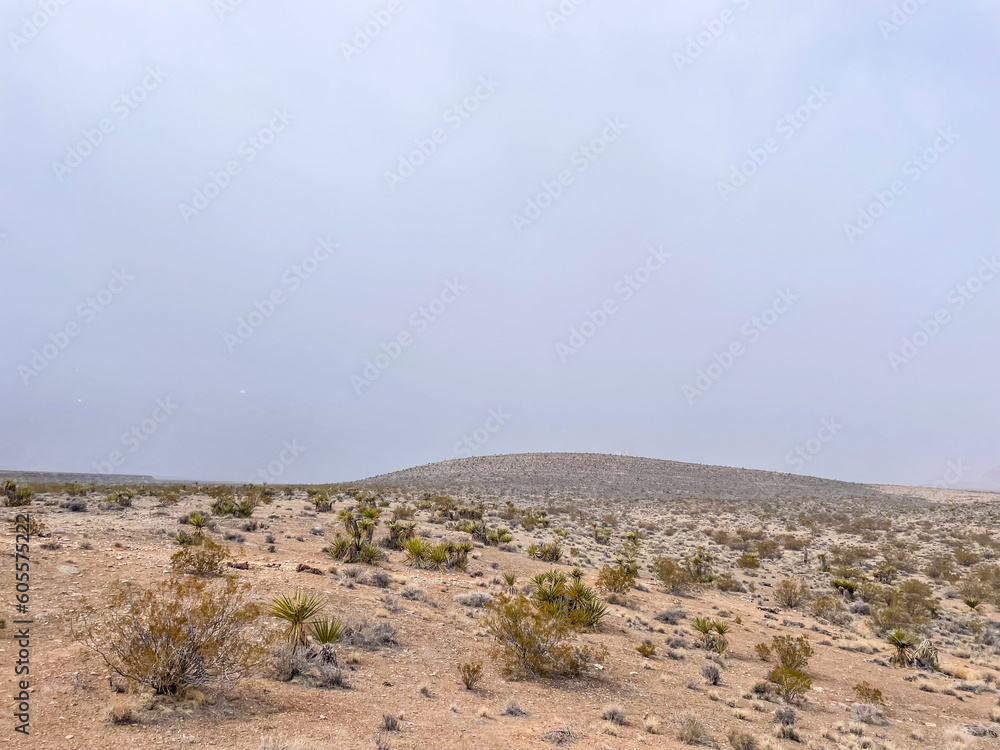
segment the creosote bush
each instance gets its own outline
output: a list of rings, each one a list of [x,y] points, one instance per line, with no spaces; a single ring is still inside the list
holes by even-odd
[[[7,507],[19,507],[29,505],[33,497],[33,491],[28,487],[23,486],[19,487],[16,483],[8,479],[4,481],[0,490],[2,497],[3,505]]]
[[[113,586],[106,599],[97,606],[87,601],[74,631],[75,637],[94,650],[113,672],[131,683],[147,686],[159,694],[175,694],[184,687],[242,678],[262,658],[266,645],[255,637],[253,627],[260,614],[259,607],[247,601],[249,586],[230,578],[215,585],[192,577],[164,582],[147,590],[128,584]]]
[[[789,578],[781,581],[774,586],[775,598],[781,606],[787,609],[792,609],[798,606],[808,598],[810,592],[807,583],[799,578]]]
[[[196,576],[216,576],[221,574],[225,562],[230,556],[225,546],[218,543],[206,536],[192,536],[183,535],[185,539],[179,533],[177,540],[183,547],[171,557],[171,564],[174,571]]]
[[[610,594],[623,595],[627,594],[634,586],[636,577],[634,571],[628,567],[619,564],[613,566],[609,565],[605,565],[598,574],[597,585],[600,589]]]
[[[572,643],[572,630],[567,618],[554,614],[548,606],[540,608],[523,595],[513,596],[501,595],[488,606],[484,625],[495,642],[494,652],[500,661],[504,675],[512,679],[523,679],[534,676],[571,676],[579,674],[590,664],[604,661],[606,649]]]

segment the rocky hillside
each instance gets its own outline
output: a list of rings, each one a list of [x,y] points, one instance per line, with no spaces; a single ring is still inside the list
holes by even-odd
[[[638,499],[675,497],[729,499],[806,498],[830,500],[854,498],[888,499],[888,495],[875,486],[791,474],[604,454],[554,453],[532,453],[465,458],[429,464],[365,479],[359,484],[433,489],[455,492],[460,491],[490,494],[545,495],[553,498]],[[905,499],[896,494],[895,500]]]

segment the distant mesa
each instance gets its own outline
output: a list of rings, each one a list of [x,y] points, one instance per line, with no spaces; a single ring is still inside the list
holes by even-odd
[[[82,484],[147,484],[158,483],[157,479],[151,476],[141,475],[55,472],[41,472],[6,470],[0,470],[0,481],[8,479],[18,482],[41,483],[59,483],[76,482]]]

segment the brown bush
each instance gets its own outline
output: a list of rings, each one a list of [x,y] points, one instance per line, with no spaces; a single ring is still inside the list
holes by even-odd
[[[783,607],[787,609],[791,609],[798,606],[808,598],[810,591],[808,586],[805,581],[799,578],[784,579],[774,586],[774,592],[777,602]]]
[[[686,568],[676,561],[667,557],[656,557],[653,562],[651,568],[654,575],[669,592],[676,594],[683,593],[691,587],[693,582],[690,574]]]
[[[176,694],[182,687],[243,677],[264,655],[264,645],[252,636],[252,628],[260,614],[259,608],[247,601],[248,584],[241,585],[231,578],[215,586],[195,578],[167,581],[147,590],[128,584],[112,588],[106,600],[98,606],[86,603],[75,628],[75,637],[97,652],[112,671],[130,682],[151,687],[157,694]]]
[[[482,676],[483,669],[483,665],[480,660],[475,662],[465,662],[459,664],[458,669],[462,681],[467,690],[473,690],[480,680]]]
[[[184,547],[171,557],[171,562],[173,570],[179,573],[184,573],[196,576],[215,576],[221,574],[225,562],[230,556],[225,546],[218,543],[206,536],[194,537],[198,542]]]

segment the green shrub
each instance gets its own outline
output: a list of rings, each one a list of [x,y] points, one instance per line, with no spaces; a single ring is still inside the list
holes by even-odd
[[[33,492],[29,487],[23,486],[19,486],[14,482],[10,480],[4,480],[2,487],[2,495],[3,505],[7,507],[19,507],[29,505],[33,497]]]
[[[793,668],[777,666],[768,675],[768,681],[774,684],[779,695],[789,704],[795,704],[803,702],[812,684],[811,678],[805,674]]]
[[[611,565],[605,565],[598,574],[597,586],[604,591],[611,594],[624,595],[631,591],[635,583],[635,574],[632,570],[621,565],[609,566]]]
[[[486,628],[495,642],[494,653],[500,661],[504,675],[512,679],[522,679],[534,676],[571,676],[579,674],[591,663],[604,661],[606,650],[586,645],[577,645],[571,642],[571,630],[566,618],[553,616],[546,610],[537,608],[527,597],[520,595],[513,597],[501,594],[495,601],[487,605]]]
[[[693,583],[689,571],[682,565],[669,557],[656,557],[653,562],[651,568],[654,575],[669,592],[675,594],[680,594],[690,589]]]

